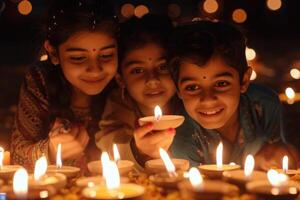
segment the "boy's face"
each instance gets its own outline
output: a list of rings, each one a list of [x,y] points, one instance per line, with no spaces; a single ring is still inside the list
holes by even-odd
[[[176,92],[176,88],[171,78],[168,70],[166,66],[165,50],[158,45],[150,43],[145,46],[129,51],[125,56],[121,64],[122,74],[121,78],[124,85],[126,89],[132,98],[137,102],[139,107],[144,114],[149,114],[149,111],[153,112],[155,105],[159,105],[162,107],[164,107],[175,93]]]
[[[179,71],[179,77],[178,81],[179,95],[183,101],[185,108],[189,115],[203,127],[207,129],[221,129],[236,120],[238,115],[238,107],[241,93],[246,91],[249,81],[244,83],[241,85],[238,71],[224,63],[223,60],[218,57],[212,57],[205,65],[199,66],[187,61],[181,63]]]

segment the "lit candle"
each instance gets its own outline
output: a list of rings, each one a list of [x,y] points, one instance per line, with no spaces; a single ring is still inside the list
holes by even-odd
[[[68,178],[73,178],[79,175],[80,169],[77,167],[70,166],[66,166],[62,164],[61,150],[62,146],[61,144],[58,144],[56,158],[56,166],[52,165],[48,166],[47,172],[52,173],[60,173],[64,174]]]
[[[181,182],[178,186],[184,199],[202,200],[203,199],[220,199],[225,195],[229,197],[237,196],[239,191],[239,189],[235,186],[225,182],[213,180],[203,180],[202,176],[197,168],[191,168],[189,171],[188,175],[189,177],[189,181],[185,181]]]
[[[19,168],[15,173],[13,179],[13,190],[16,196],[21,199],[26,199],[28,191],[28,175],[27,171],[23,168]]]
[[[5,165],[4,162],[10,159],[6,157],[10,156],[9,155],[9,153],[5,152],[3,148],[1,146],[0,149],[0,178],[7,180],[11,179],[16,171],[22,167],[18,165]]]
[[[143,195],[145,190],[144,187],[134,184],[121,184],[120,181],[120,177],[117,165],[115,162],[110,160],[108,155],[107,152],[103,152],[101,156],[102,165],[103,171],[103,176],[105,180],[106,184],[107,185],[97,185],[89,187],[84,188],[82,192],[82,194],[85,198],[96,199],[128,199],[140,197]]]
[[[282,160],[282,169],[275,169],[277,172],[287,174],[285,175],[292,176],[298,174],[299,174],[299,170],[291,169],[290,170],[288,166],[289,160],[287,155],[285,155]]]
[[[153,126],[153,130],[166,130],[170,128],[176,128],[180,126],[184,121],[184,117],[180,115],[163,115],[160,107],[159,106],[155,106],[154,111],[154,116],[150,116],[141,118],[137,121],[139,121],[139,125],[142,126],[149,123],[152,123],[154,127]]]
[[[119,171],[119,172],[121,175],[125,175],[127,176],[129,172],[133,169],[134,165],[134,164],[132,161],[128,160],[123,160],[120,158],[120,154],[119,152],[116,144],[113,144],[113,153],[114,159],[117,164]],[[92,161],[87,164],[87,166],[90,172],[95,175],[101,175],[102,173],[102,161],[98,160],[99,161]]]
[[[240,166],[235,164],[223,164],[222,154],[223,152],[223,146],[222,142],[220,142],[216,150],[216,165],[212,164],[206,165],[200,165],[199,168],[201,172],[209,177],[214,178],[220,178],[222,177],[222,173],[225,171],[235,170],[240,168]]]

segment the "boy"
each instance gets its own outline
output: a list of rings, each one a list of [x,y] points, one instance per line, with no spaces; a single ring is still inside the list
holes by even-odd
[[[170,149],[175,157],[181,157],[189,159],[192,165],[197,165],[201,163],[215,163],[215,151],[221,140],[224,146],[223,159],[227,162],[234,162],[242,164],[247,154],[255,155],[256,167],[267,170],[272,166],[281,167],[281,160],[284,155],[289,155],[290,163],[294,167],[298,157],[293,149],[283,144],[285,140],[282,129],[281,110],[280,102],[276,94],[270,90],[258,85],[250,84],[251,68],[247,66],[245,55],[245,40],[241,32],[232,26],[221,22],[200,21],[177,27],[170,44],[170,54],[169,67],[178,90],[178,94],[182,101],[187,114],[186,123],[180,128],[185,129],[184,134],[177,134]],[[193,130],[187,130],[192,124]]]

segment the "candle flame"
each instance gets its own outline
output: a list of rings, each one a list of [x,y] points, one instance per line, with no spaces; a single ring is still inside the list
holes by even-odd
[[[56,161],[56,166],[58,169],[62,167],[61,151],[61,144],[58,144],[57,150]]]
[[[160,148],[159,150],[160,156],[163,161],[166,168],[169,173],[175,173],[175,167],[166,151],[164,149]]]
[[[223,162],[222,158],[223,146],[223,145],[221,141],[217,148],[216,153],[216,160],[217,168],[222,168]]]
[[[285,155],[282,160],[282,168],[285,173],[288,171],[288,157],[289,156]]]
[[[160,120],[162,116],[162,112],[161,108],[157,105],[156,107],[155,105],[154,114],[155,118],[158,122]]]
[[[268,171],[267,174],[268,179],[271,185],[277,187],[284,184],[288,179],[288,177],[284,174],[279,173],[275,170],[272,169]]]
[[[27,195],[28,189],[28,174],[25,168],[19,168],[15,173],[13,177],[13,190],[17,197],[23,198]]]
[[[199,186],[200,188],[203,182],[203,179],[198,169],[194,167],[192,167],[189,171],[189,180],[194,188],[197,189],[199,189]]]
[[[45,156],[40,157],[37,161],[36,160],[34,171],[34,179],[37,181],[44,175],[46,174],[48,163],[47,165],[47,160]]]
[[[3,166],[4,154],[4,150],[1,146],[0,148],[0,170]]]
[[[244,170],[244,174],[246,177],[250,177],[251,176],[255,165],[255,161],[253,156],[251,155],[247,155],[245,162]]]
[[[118,160],[120,160],[120,155],[116,144],[113,144],[113,152],[114,160],[117,164]]]
[[[289,88],[286,88],[285,93],[288,99],[294,99],[295,97],[295,92],[291,87],[287,87]]]
[[[119,188],[120,184],[120,176],[118,168],[116,163],[115,162],[110,160],[107,152],[103,152],[101,156],[101,160],[103,171],[103,176],[106,182],[106,184],[107,188],[111,190]]]

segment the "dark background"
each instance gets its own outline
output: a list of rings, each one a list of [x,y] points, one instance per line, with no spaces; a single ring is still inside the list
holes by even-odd
[[[206,14],[202,9],[203,0],[115,0],[116,10],[121,21],[126,19],[121,13],[122,4],[130,3],[134,6],[143,5],[147,6],[151,13],[160,13],[170,14],[167,7],[171,4],[175,4],[179,6],[181,10],[179,17],[173,17],[174,24],[190,20],[195,17],[208,17],[233,22],[232,17],[232,12],[237,8],[243,8],[247,13],[247,20],[241,24],[237,24],[244,32],[248,40],[247,45],[256,50],[256,59],[249,64],[254,68],[257,73],[257,79],[253,81],[259,83],[269,86],[279,93],[283,93],[286,87],[293,87],[294,90],[300,92],[299,80],[292,79],[289,74],[290,68],[300,68],[300,4],[299,0],[282,0],[282,5],[280,9],[272,12],[266,5],[266,0],[216,0],[219,4],[219,10],[213,14]],[[45,0],[29,0],[32,5],[32,10],[29,15],[21,15],[18,11],[18,4],[21,0],[0,0],[0,98],[0,146],[8,147],[8,139],[11,128],[18,98],[18,93],[21,81],[25,71],[30,65],[38,60],[41,54],[40,51],[42,42],[39,36],[39,31],[40,19],[44,16],[49,1]],[[286,124],[286,131],[292,142],[299,147],[300,144],[300,130],[300,104],[296,102],[290,105],[283,102],[284,113],[284,117]]]

